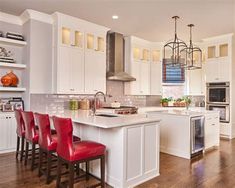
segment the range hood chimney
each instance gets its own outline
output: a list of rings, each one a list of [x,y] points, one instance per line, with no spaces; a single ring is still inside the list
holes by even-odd
[[[107,38],[107,44],[108,44],[107,48],[107,52],[108,66],[107,65],[108,71],[106,75],[107,79],[107,80],[118,81],[128,82],[131,81],[135,81],[136,79],[124,71],[124,38],[122,34],[113,32],[114,33],[108,33]]]

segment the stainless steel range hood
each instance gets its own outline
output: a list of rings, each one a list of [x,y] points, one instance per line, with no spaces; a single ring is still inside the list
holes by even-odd
[[[107,79],[107,80],[118,81],[125,81],[123,82],[135,81],[136,79],[124,71],[124,39],[122,34],[116,33],[112,32],[114,33],[108,33],[107,38],[107,45],[108,43],[107,50],[107,61],[108,59],[107,65],[108,71],[106,75]]]

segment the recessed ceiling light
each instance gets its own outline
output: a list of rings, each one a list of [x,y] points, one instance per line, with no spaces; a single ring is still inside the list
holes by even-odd
[[[118,19],[120,17],[118,15],[114,15],[113,14],[112,19]]]

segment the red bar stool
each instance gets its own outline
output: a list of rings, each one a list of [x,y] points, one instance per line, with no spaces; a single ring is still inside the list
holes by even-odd
[[[15,110],[15,115],[17,127],[16,131],[17,135],[17,140],[16,155],[16,159],[18,159],[18,156],[20,152],[20,161],[22,161],[23,160],[24,152],[25,135],[25,128],[21,112],[23,110]],[[21,151],[19,151],[20,143],[20,139],[21,141]]]
[[[22,115],[25,127],[25,135],[26,143],[25,160],[25,165],[27,165],[28,158],[29,144],[33,145],[32,146],[32,153],[31,160],[32,158],[31,166],[31,170],[33,170],[35,165],[35,156],[36,144],[38,144],[38,134],[36,132],[34,118],[33,112],[30,112],[22,111]]]
[[[91,187],[100,186],[104,188],[105,184],[105,155],[106,147],[102,144],[90,141],[72,142],[72,133],[73,131],[72,122],[70,118],[61,118],[53,116],[53,121],[55,128],[57,132],[57,149],[56,149],[58,156],[57,177],[57,181],[56,186],[59,188],[61,185],[61,170],[62,162],[68,164],[69,168],[69,188],[73,188],[74,182],[74,165],[84,162],[88,163],[88,162],[93,160],[100,159],[101,165],[100,164],[101,175],[101,179],[99,179],[101,182]],[[87,167],[86,170],[87,176],[89,173],[89,171]]]
[[[49,116],[46,114],[42,114],[36,113],[34,114],[35,118],[35,122],[37,123],[39,130],[38,129],[39,137],[39,142],[38,140],[39,148],[39,165],[38,174],[40,177],[42,173],[46,175],[46,183],[48,184],[50,183],[51,175],[50,177],[52,159],[53,155],[56,151],[57,143],[57,135],[55,134],[52,135],[50,124]],[[42,167],[43,153],[45,153],[47,158],[47,162],[46,173],[43,169],[42,171]]]

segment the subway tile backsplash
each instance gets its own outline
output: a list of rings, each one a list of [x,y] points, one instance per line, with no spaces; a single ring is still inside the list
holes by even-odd
[[[31,94],[30,98],[30,102],[31,110],[36,111],[48,112],[52,112],[63,113],[64,109],[68,109],[69,107],[69,100],[74,98],[80,100],[78,99],[89,98],[93,98],[93,95],[67,95],[45,94]],[[107,93],[108,95],[112,95],[112,97],[107,97],[107,104],[110,104],[111,102],[118,101],[122,104],[120,105],[133,106],[141,107],[148,106],[160,106],[160,102],[161,96],[140,96],[124,95],[124,84],[123,82],[113,81],[107,81]],[[204,100],[204,97],[192,97],[192,103],[197,106],[197,104],[203,100]]]

